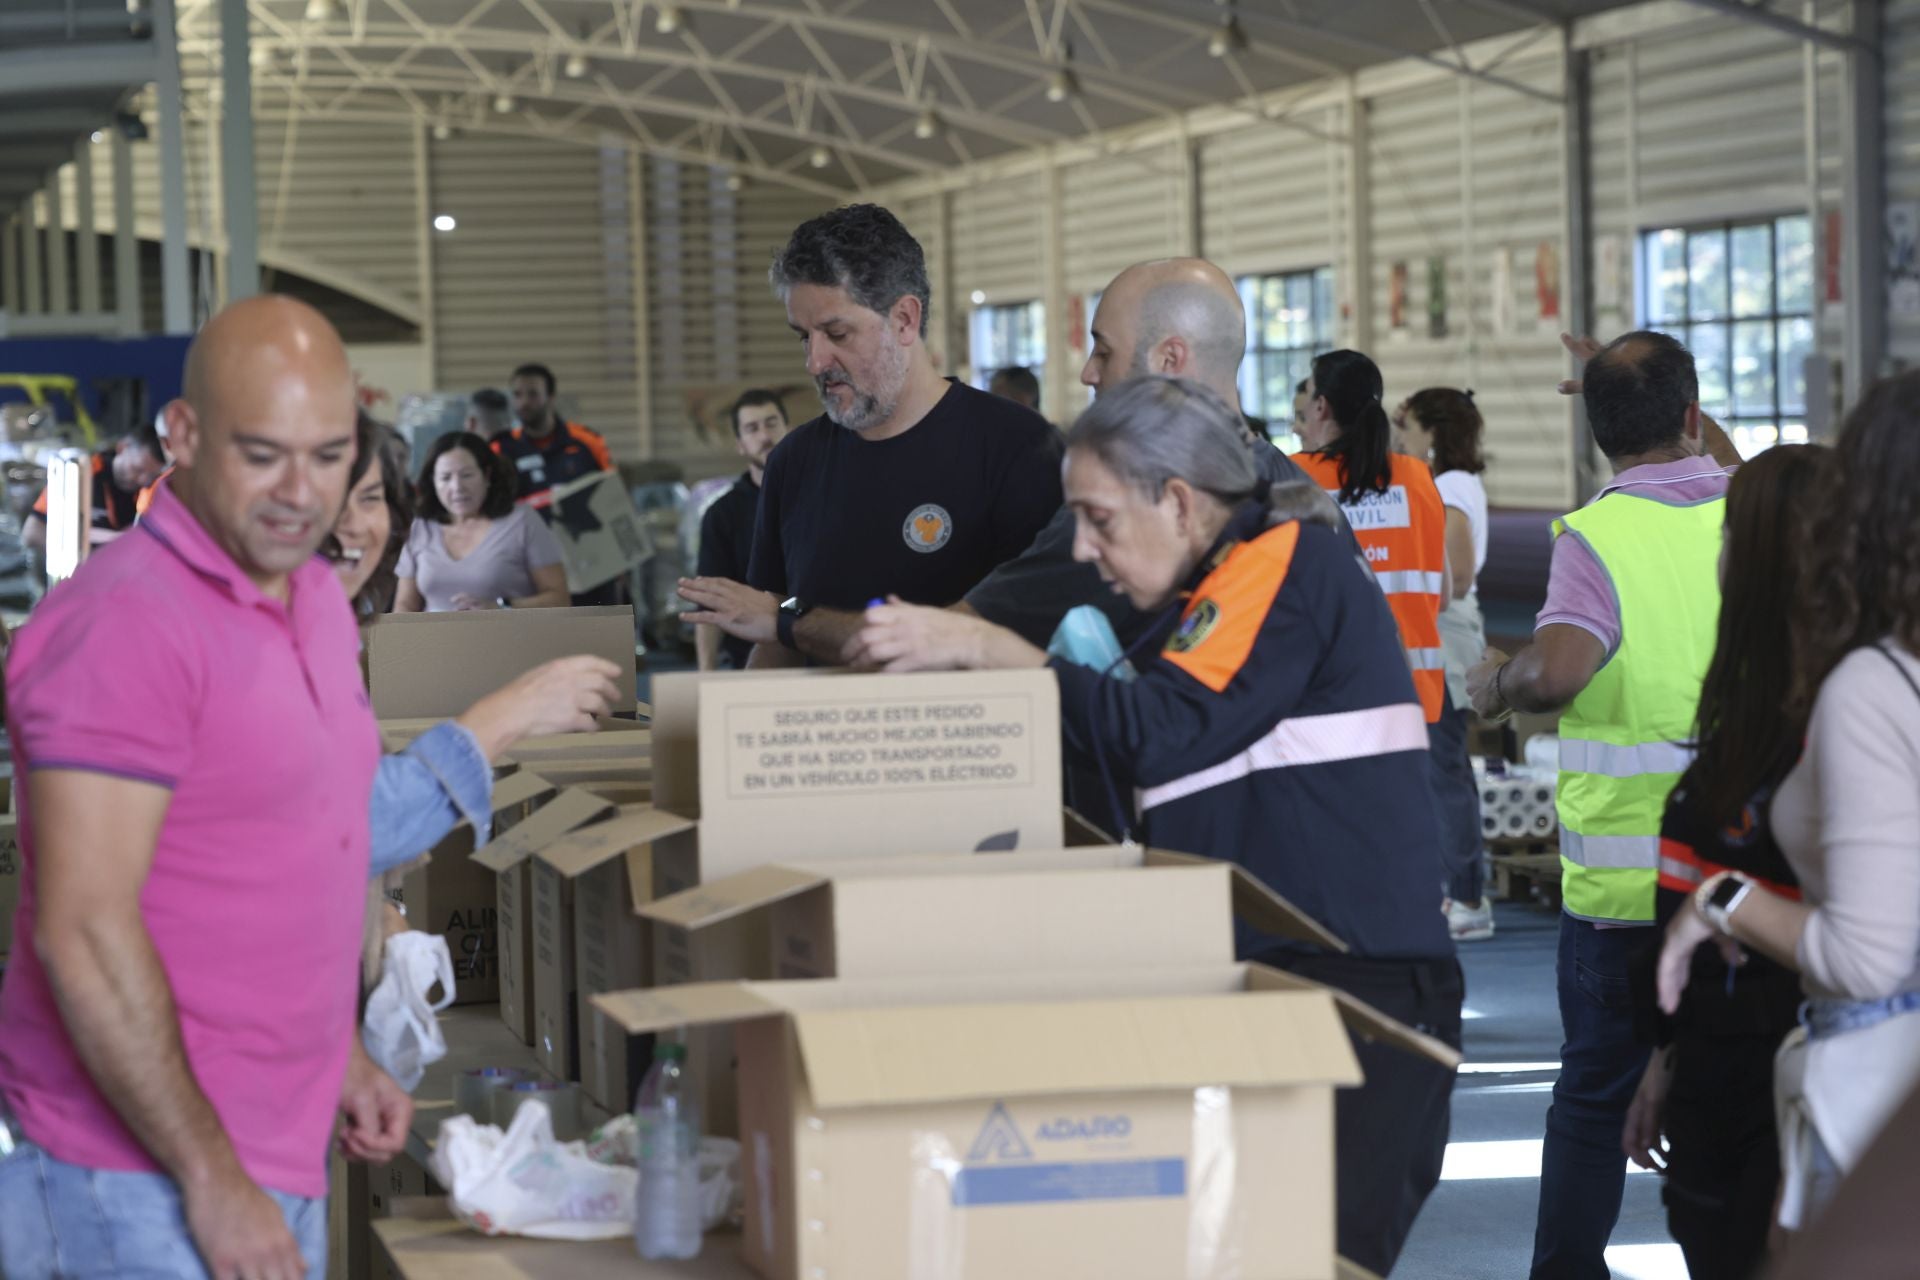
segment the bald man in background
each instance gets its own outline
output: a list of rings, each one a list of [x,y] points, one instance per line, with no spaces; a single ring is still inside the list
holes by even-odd
[[[0,1273],[12,1279],[133,1275],[291,1280],[325,1272],[327,1156],[337,1127],[347,1156],[381,1162],[402,1148],[412,1109],[403,1091],[368,1059],[356,1036],[356,966],[369,865],[368,801],[381,747],[358,671],[356,621],[332,571],[315,553],[342,507],[355,445],[354,379],[337,333],[315,310],[289,299],[263,296],[233,305],[206,325],[189,351],[183,395],[164,410],[176,466],[133,531],[101,549],[17,632],[8,662],[9,719],[24,857],[16,950],[0,999]]]
[[[1123,270],[1103,292],[1092,326],[1093,347],[1079,378],[1095,395],[1132,378],[1153,375],[1191,377],[1218,392],[1249,426],[1247,441],[1262,477],[1269,483],[1308,482],[1305,473],[1259,434],[1241,406],[1237,378],[1246,338],[1244,309],[1232,280],[1214,264],[1195,257],[1143,262]],[[1073,560],[1075,517],[1064,505],[1024,554],[994,571],[965,597],[964,608],[1045,648],[1069,609],[1091,604],[1105,613],[1123,644],[1138,638],[1152,621],[1104,584],[1094,566]],[[1329,517],[1346,528],[1336,509]]]

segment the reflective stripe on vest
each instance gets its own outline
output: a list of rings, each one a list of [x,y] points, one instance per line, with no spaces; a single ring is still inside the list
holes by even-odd
[[[1705,879],[1702,869],[1697,863],[1674,857],[1664,852],[1659,855],[1658,870],[1661,882],[1670,883],[1671,887],[1684,891],[1698,887]]]
[[[1382,591],[1389,595],[1412,593],[1418,594],[1441,595],[1443,585],[1443,573],[1419,570],[1376,571],[1375,578]]]
[[[1647,774],[1676,774],[1684,772],[1696,755],[1692,747],[1678,742],[1645,743],[1626,745],[1562,737],[1559,745],[1561,769],[1572,772],[1598,774],[1613,778],[1629,778]]]
[[[1142,813],[1169,802],[1266,770],[1327,763],[1411,751],[1428,752],[1429,738],[1420,709],[1410,702],[1349,711],[1286,718],[1240,754],[1218,764],[1137,793]]]
[[[1609,580],[1622,620],[1620,645],[1561,716],[1561,769],[1556,801],[1560,816],[1563,905],[1570,915],[1593,921],[1636,924],[1652,922],[1660,859],[1659,833],[1668,795],[1692,757],[1684,743],[1692,734],[1700,687],[1715,644],[1719,599],[1717,571],[1725,499],[1688,506],[1671,505],[1629,492],[1613,492],[1556,523],[1556,536],[1581,538]]]
[[[1426,649],[1410,649],[1406,651],[1410,666],[1415,672],[1445,670],[1445,653],[1443,648],[1428,648]]]

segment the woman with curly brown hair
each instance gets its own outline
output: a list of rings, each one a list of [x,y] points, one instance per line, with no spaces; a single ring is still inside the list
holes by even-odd
[[[332,560],[337,574],[362,623],[391,610],[397,585],[395,568],[413,519],[412,491],[402,458],[403,444],[391,428],[361,410],[356,424],[356,452],[346,501],[323,553]]]
[[[1811,558],[1795,623],[1796,672],[1790,694],[1794,707],[1809,707],[1804,753],[1779,786],[1770,810],[1774,834],[1803,891],[1797,902],[1743,872],[1728,870],[1706,878],[1670,924],[1659,964],[1660,1004],[1672,1013],[1688,983],[1694,950],[1708,940],[1726,939],[1800,972],[1808,1003],[1799,1028],[1783,1047],[1775,1070],[1784,1182],[1779,1222],[1796,1229],[1817,1212],[1920,1076],[1920,655],[1920,372],[1878,383],[1849,415],[1835,448],[1837,462],[1803,550]]]

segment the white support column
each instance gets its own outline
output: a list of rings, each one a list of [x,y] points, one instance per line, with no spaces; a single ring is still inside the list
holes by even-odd
[[[929,265],[933,315],[930,319],[929,338],[943,373],[957,373],[953,335],[953,318],[960,301],[953,293],[952,256],[952,197],[950,191],[942,187],[933,194],[936,212],[935,259]]]
[[[40,193],[33,193],[24,204],[22,214],[22,295],[20,313],[25,314],[39,314],[45,311],[44,276],[42,266],[42,240],[39,228],[42,202]]]
[[[140,260],[134,222],[135,218],[134,183],[130,144],[122,129],[117,124],[109,130],[114,212],[114,265],[115,311],[122,336],[135,336],[142,329]]]
[[[1050,154],[1043,176],[1045,187],[1043,214],[1043,300],[1046,328],[1046,375],[1042,399],[1043,410],[1058,416],[1060,408],[1065,405],[1073,383],[1066,328],[1068,310],[1065,259],[1065,238],[1064,183],[1057,157]]]
[[[635,348],[635,385],[640,455],[643,460],[655,459],[654,408],[652,394],[651,303],[649,276],[649,193],[646,188],[646,155],[642,150],[628,149],[629,234],[631,238],[632,297],[634,310],[633,333]]]
[[[220,72],[223,97],[219,154],[225,247],[226,285],[224,296],[228,302],[258,294],[260,282],[254,128],[251,95],[250,45],[247,0],[220,0]]]
[[[1347,87],[1347,123],[1348,145],[1347,184],[1347,259],[1345,286],[1349,309],[1349,347],[1363,351],[1373,350],[1373,258],[1371,240],[1370,125],[1368,102],[1359,93],[1357,78],[1349,77]]]
[[[58,167],[48,172],[45,193],[47,212],[45,262],[46,266],[48,311],[62,315],[72,312],[71,276],[67,246],[63,194]]]
[[[16,315],[21,309],[21,261],[20,248],[21,220],[17,214],[0,223],[0,310]]]
[[[425,364],[434,385],[439,385],[437,332],[436,281],[433,257],[432,200],[429,161],[428,126],[424,120],[416,119],[413,126],[412,160],[416,202],[416,251],[418,255],[418,287],[420,295],[421,339],[425,354]]]
[[[207,311],[218,310],[228,304],[228,256],[226,249],[225,210],[222,194],[222,176],[223,160],[220,131],[220,115],[216,110],[205,117],[202,154],[205,158],[205,171],[198,175],[201,217],[199,227],[203,240],[202,257],[198,267]]]
[[[186,126],[179,59],[177,50],[174,0],[151,0],[154,53],[156,61],[156,109],[160,164],[162,229],[161,256],[163,333],[185,336],[193,331],[188,245],[184,131]]]
[[[1199,143],[1189,136],[1186,118],[1182,115],[1177,143],[1179,170],[1179,234],[1182,254],[1197,258],[1204,258],[1202,202],[1202,187],[1199,168]]]
[[[76,251],[78,294],[78,311],[93,316],[101,311],[101,283],[99,246],[96,230],[96,214],[93,175],[93,145],[89,139],[82,139],[75,151]]]
[[[1880,48],[1881,0],[1851,0],[1853,45],[1847,51],[1843,73],[1842,111],[1844,266],[1843,301],[1844,314],[1843,409],[1856,403],[1880,373],[1886,345],[1885,216],[1884,85]]]

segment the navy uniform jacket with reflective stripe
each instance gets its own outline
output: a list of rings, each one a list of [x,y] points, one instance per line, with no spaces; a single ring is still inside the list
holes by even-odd
[[[1343,536],[1324,527],[1289,522],[1267,530],[1265,506],[1244,504],[1189,583],[1179,621],[1161,624],[1158,656],[1140,664],[1139,679],[1126,683],[1056,658],[1066,738],[1073,750],[1104,755],[1118,788],[1137,790],[1146,838],[1155,847],[1231,860],[1244,867],[1344,940],[1356,956],[1435,959],[1454,952],[1441,910],[1443,870],[1429,771],[1427,732],[1396,624],[1372,576]],[[1239,927],[1237,942],[1243,958],[1292,944]]]

